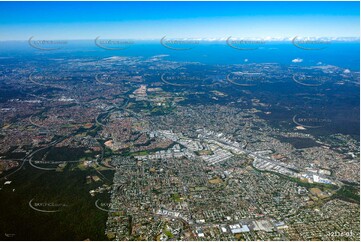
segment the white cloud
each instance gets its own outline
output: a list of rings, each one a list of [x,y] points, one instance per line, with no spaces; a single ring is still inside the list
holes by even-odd
[[[303,62],[303,59],[297,58],[295,59],[293,59],[292,62],[295,63],[299,63]]]

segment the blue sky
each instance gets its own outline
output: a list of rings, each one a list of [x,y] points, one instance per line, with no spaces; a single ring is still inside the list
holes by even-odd
[[[34,36],[38,39],[93,39],[98,36],[105,38],[158,39],[164,36],[186,38],[224,38],[229,36],[240,37],[291,37],[295,36],[332,37],[359,37],[359,2],[0,2],[0,40],[27,40],[30,36]]]

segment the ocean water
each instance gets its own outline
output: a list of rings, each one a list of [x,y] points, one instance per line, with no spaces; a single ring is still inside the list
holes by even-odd
[[[253,50],[241,50],[232,48],[226,44],[226,41],[208,42],[202,42],[193,45],[191,49],[183,50],[179,50],[169,49],[165,47],[158,41],[145,41],[135,42],[125,49],[119,50],[106,50],[96,46],[94,40],[86,40],[82,41],[68,41],[61,49],[52,51],[44,51],[36,49],[30,46],[27,41],[7,42],[0,42],[0,57],[14,57],[18,56],[35,57],[39,57],[43,56],[50,57],[76,58],[83,57],[96,57],[100,58],[114,56],[139,56],[147,58],[157,55],[167,55],[166,60],[186,62],[198,62],[206,64],[219,64],[223,65],[232,64],[255,63],[277,63],[283,65],[295,64],[291,60],[298,59],[303,59],[298,65],[306,66],[321,65],[333,65],[349,69],[353,71],[359,71],[360,67],[360,42],[356,41],[350,42],[332,42],[323,49],[309,50],[298,48],[290,42],[268,42],[258,46]]]

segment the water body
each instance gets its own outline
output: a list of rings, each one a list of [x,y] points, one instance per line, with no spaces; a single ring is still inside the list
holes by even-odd
[[[204,42],[194,45],[192,49],[180,51],[169,49],[160,44],[160,40],[148,41],[136,41],[126,49],[122,50],[106,50],[96,46],[94,40],[84,40],[82,41],[69,41],[64,45],[62,49],[51,51],[41,51],[30,46],[27,41],[8,42],[0,42],[0,57],[14,57],[14,54],[24,56],[36,57],[45,55],[50,58],[53,57],[59,58],[64,57],[99,57],[122,56],[137,56],[150,57],[158,55],[167,55],[166,59],[175,61],[190,62],[198,62],[206,64],[233,64],[256,63],[276,63],[284,65],[292,64],[292,60],[297,59],[301,59],[304,61],[296,64],[304,66],[316,65],[321,63],[324,65],[334,65],[344,68],[348,68],[354,71],[359,71],[360,61],[358,53],[360,52],[360,43],[356,41],[348,42],[332,42],[323,49],[317,50],[306,50],[298,48],[293,45],[291,41],[277,42],[266,42],[265,44],[257,46],[256,50],[237,50],[227,45],[226,41]],[[246,58],[249,61],[245,62]]]

